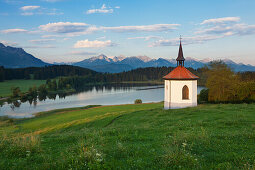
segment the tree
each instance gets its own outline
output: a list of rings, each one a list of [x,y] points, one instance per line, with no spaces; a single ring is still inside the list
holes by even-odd
[[[234,72],[225,64],[221,61],[214,61],[216,62],[211,62],[209,65],[208,77],[207,81],[206,86],[209,90],[208,99],[210,101],[217,102],[221,102],[236,101],[237,99],[237,89],[240,81],[239,80],[238,76],[234,74]]]
[[[201,103],[208,102],[208,97],[209,89],[202,89],[200,92],[199,96],[198,94],[198,102]]]
[[[28,94],[26,95],[30,96],[28,97],[33,99],[37,98],[37,93],[38,95],[36,86],[32,86],[34,87],[30,87],[28,91]]]
[[[2,66],[0,66],[0,82],[3,82],[5,80],[4,73],[4,67]]]
[[[12,94],[13,95],[10,97],[15,98],[21,97],[20,96],[21,91],[19,87],[13,87],[11,88]]]

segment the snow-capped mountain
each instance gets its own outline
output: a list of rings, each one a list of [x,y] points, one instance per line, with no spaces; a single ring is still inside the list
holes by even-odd
[[[148,67],[160,67],[164,66],[169,67],[175,67],[176,65],[176,60],[174,59],[165,59],[163,58],[153,59],[147,56],[136,56],[126,57],[122,55],[120,56],[116,56],[108,57],[102,54],[103,55],[96,56],[73,64],[73,65],[87,68],[100,72],[109,72],[113,73],[132,70],[132,69]],[[187,57],[185,61],[185,66],[187,67],[191,67],[195,69],[200,68],[212,61],[213,60],[209,59],[200,60]],[[236,71],[255,71],[255,66],[240,64],[238,64],[228,59],[222,60],[233,69]]]

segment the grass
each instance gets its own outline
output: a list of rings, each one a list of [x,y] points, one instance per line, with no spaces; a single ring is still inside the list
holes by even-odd
[[[3,97],[7,97],[11,95],[11,88],[14,87],[20,87],[21,91],[24,92],[28,91],[29,87],[33,87],[34,85],[38,87],[42,84],[45,84],[46,80],[10,80],[8,81],[0,82],[0,98],[1,96]]]
[[[72,109],[62,109],[39,114],[34,118],[18,120],[9,120],[5,117],[0,120],[0,169],[255,169],[255,104],[213,104],[199,105],[198,107],[172,110],[162,110],[163,103],[153,103],[151,104],[126,105],[112,106],[94,106]]]

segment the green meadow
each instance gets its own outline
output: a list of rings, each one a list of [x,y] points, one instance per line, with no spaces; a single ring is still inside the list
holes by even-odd
[[[152,103],[150,104],[124,105],[112,106],[94,106],[79,108],[58,110],[37,114],[36,117],[28,119],[10,119],[2,116],[0,123],[0,169],[255,169],[255,104],[211,104],[199,105],[198,107],[172,110],[163,110],[163,103]]]
[[[28,91],[29,88],[35,86],[39,87],[41,84],[45,84],[46,80],[7,80],[9,81],[0,82],[0,97],[3,96],[1,97],[6,97],[11,95],[12,94],[11,89],[13,87],[20,87],[21,91],[24,92]]]

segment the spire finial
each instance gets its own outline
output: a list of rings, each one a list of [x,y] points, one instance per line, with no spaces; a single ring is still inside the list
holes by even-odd
[[[181,35],[180,34],[180,44],[182,39]]]

